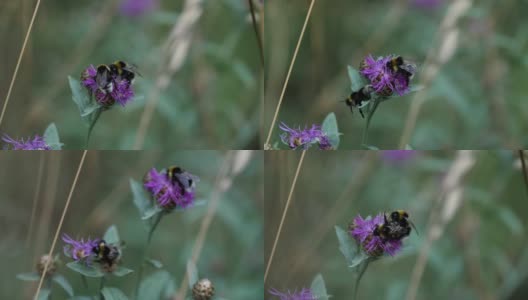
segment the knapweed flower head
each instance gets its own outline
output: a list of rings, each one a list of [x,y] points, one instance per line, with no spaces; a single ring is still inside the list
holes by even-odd
[[[91,64],[81,75],[81,83],[95,99],[96,102],[105,108],[109,108],[117,102],[122,106],[125,106],[128,102],[132,100],[134,96],[134,92],[131,81],[123,77],[117,73],[106,68],[96,68]]]
[[[405,162],[411,160],[416,157],[419,153],[418,151],[412,150],[384,150],[386,151],[382,151],[382,156],[383,160],[389,163],[396,164],[404,163]]]
[[[402,246],[402,241],[399,239],[391,240],[393,239],[384,239],[378,235],[374,235],[374,231],[379,225],[384,224],[385,217],[383,213],[381,213],[372,218],[369,217],[364,220],[359,214],[349,226],[349,233],[369,256],[374,257],[378,257],[386,253],[393,256],[401,250]]]
[[[440,6],[444,1],[445,0],[413,0],[413,5],[419,8],[426,9],[434,9]]]
[[[68,257],[72,258],[73,260],[78,261],[84,262],[88,264],[95,258],[95,254],[93,250],[99,243],[100,239],[90,240],[92,239],[83,240],[85,239],[75,240],[66,234],[63,234],[62,239],[66,244],[64,247],[64,254]]]
[[[36,266],[37,268],[37,272],[41,275],[43,274],[47,263],[46,276],[53,276],[57,269],[57,264],[58,260],[57,257],[54,257],[46,254],[41,256]]]
[[[360,71],[370,82],[377,94],[388,97],[396,93],[401,96],[409,92],[409,78],[401,72],[394,71],[390,66],[391,59],[398,57],[390,54],[389,56],[374,58],[371,54],[364,59],[360,65]]]
[[[279,128],[285,132],[280,135],[282,142],[292,149],[301,149],[305,150],[309,148],[314,144],[318,144],[320,150],[332,150],[333,148],[326,133],[323,131],[319,125],[313,125],[309,128],[305,127],[305,129],[301,130],[300,127],[297,129],[288,127],[285,123],[281,122]]]
[[[120,13],[125,16],[130,17],[139,17],[146,14],[151,11],[155,9],[158,3],[158,0],[123,0],[120,4]]]
[[[175,208],[186,208],[190,207],[194,204],[195,196],[195,188],[194,184],[198,178],[190,173],[184,172],[194,180],[194,183],[187,187],[186,187],[180,182],[172,178],[168,174],[166,169],[159,172],[153,167],[146,175],[144,179],[144,188],[150,193],[157,203],[157,205],[166,210],[171,210]]]
[[[281,300],[317,300],[317,299],[313,294],[311,290],[311,289],[304,288],[299,291],[289,292],[291,291],[281,292],[275,289],[270,289],[269,293],[274,296]]]
[[[51,150],[51,148],[45,141],[42,136],[36,135],[32,138],[28,138],[25,140],[22,138],[17,140],[12,138],[5,134],[2,138],[3,141],[9,145],[4,145],[4,149],[9,150]]]

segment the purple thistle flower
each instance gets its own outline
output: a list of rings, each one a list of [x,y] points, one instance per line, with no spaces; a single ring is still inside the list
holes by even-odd
[[[426,9],[434,9],[440,6],[443,2],[443,0],[414,0],[413,3],[413,5],[419,8]]]
[[[408,92],[409,88],[407,77],[397,72],[395,72],[386,65],[395,56],[391,55],[384,57],[380,57],[376,59],[371,55],[369,55],[362,61],[360,68],[360,72],[370,81],[372,86],[377,93],[383,96],[391,96],[395,91],[398,95],[402,96]]]
[[[6,134],[1,139],[13,148],[11,150],[52,150],[50,146],[46,143],[42,136],[37,135],[32,139],[28,138],[25,142],[23,138],[17,140],[10,137]],[[6,150],[10,150],[8,145],[6,145],[5,148]]]
[[[287,145],[292,149],[300,148],[304,150],[308,149],[314,144],[319,144],[319,150],[332,150],[333,148],[326,133],[322,130],[320,126],[314,124],[311,128],[306,128],[302,131],[300,128],[296,129],[288,127],[285,123],[281,122],[279,128],[285,132],[280,135],[282,142]]]
[[[195,196],[194,187],[183,189],[178,183],[174,183],[167,175],[167,171],[159,172],[154,168],[152,168],[145,177],[144,188],[151,193],[159,206],[167,210],[171,210],[175,208],[188,208],[194,204]]]
[[[387,162],[391,163],[395,163],[395,164],[404,162],[412,159],[416,157],[419,153],[418,151],[412,150],[384,150],[386,151],[382,151],[382,158]]]
[[[84,239],[76,240],[72,239],[71,237],[66,234],[63,234],[62,239],[66,244],[63,249],[66,256],[71,258],[77,261],[82,261],[90,264],[95,255],[93,252],[93,248],[97,246],[97,245],[100,240],[95,240],[87,239],[85,242]]]
[[[120,5],[120,13],[125,16],[132,17],[139,17],[155,9],[158,4],[158,0],[123,0]]]
[[[302,291],[296,292],[298,291],[291,292],[289,291],[285,292],[281,292],[275,289],[270,289],[269,292],[271,295],[276,296],[281,300],[317,300],[317,299],[313,294],[311,290],[311,289],[304,288],[300,290]]]
[[[367,217],[369,218],[364,219],[359,215],[355,218],[349,228],[349,234],[355,239],[357,243],[361,245],[364,251],[371,256],[380,256],[386,253],[393,256],[402,249],[402,240],[384,240],[379,236],[373,235],[375,228],[379,225],[384,223],[384,215],[382,212],[373,218]]]
[[[134,92],[129,81],[124,79],[115,79],[114,82],[114,87],[112,92],[111,93],[112,98],[121,105],[124,106],[134,97]]]
[[[81,74],[81,83],[89,92],[89,93],[95,97],[96,102],[106,108],[108,108],[115,104],[116,102],[123,106],[133,99],[134,93],[132,86],[132,82],[118,75],[107,73],[110,76],[108,85],[104,87],[100,86],[96,79],[98,71],[92,64]]]
[[[97,71],[93,65],[91,65],[82,73],[81,77],[81,81],[82,85],[89,89],[92,93],[93,93],[98,90],[98,86],[96,81],[95,78],[97,74]]]

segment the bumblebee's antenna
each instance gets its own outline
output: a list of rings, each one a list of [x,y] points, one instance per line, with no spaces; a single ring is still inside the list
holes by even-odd
[[[408,222],[412,227],[415,231],[417,235],[419,235],[418,231],[416,227],[413,222],[408,220]]]

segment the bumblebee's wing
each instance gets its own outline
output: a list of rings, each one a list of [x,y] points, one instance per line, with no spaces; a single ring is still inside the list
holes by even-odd
[[[141,78],[142,76],[142,75],[138,70],[138,69],[137,65],[133,64],[127,63],[126,67],[122,68],[125,70],[136,74],[140,76]]]
[[[104,88],[108,85],[109,81],[109,73],[106,69],[104,70],[98,70],[97,74],[95,79],[97,84],[100,88]]]
[[[177,179],[183,186],[186,191],[192,188],[194,188],[195,184],[200,181],[199,177],[198,177],[187,172],[182,172],[184,173],[176,173],[175,175]]]

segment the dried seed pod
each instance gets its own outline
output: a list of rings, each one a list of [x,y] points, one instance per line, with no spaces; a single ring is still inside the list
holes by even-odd
[[[52,276],[55,272],[57,268],[57,265],[54,257],[47,255],[42,255],[40,258],[39,262],[37,264],[37,270],[40,275],[42,275],[44,271],[46,264],[47,262],[48,264],[47,270],[46,272],[46,276]]]
[[[194,284],[192,291],[194,300],[211,300],[214,294],[214,287],[212,283],[209,279],[205,278],[201,279]]]

